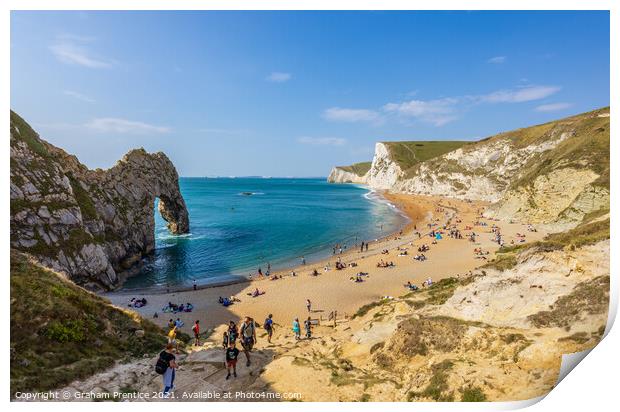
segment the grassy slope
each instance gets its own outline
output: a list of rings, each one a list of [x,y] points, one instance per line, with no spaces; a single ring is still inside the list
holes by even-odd
[[[11,297],[11,316],[10,323],[11,361],[10,376],[11,392],[31,390],[41,391],[60,387],[76,379],[81,379],[112,365],[116,361],[159,351],[165,343],[164,332],[152,323],[113,306],[106,300],[86,291],[61,277],[57,274],[32,262],[25,254],[12,250],[10,279]],[[137,338],[134,332],[139,329],[146,331],[143,338]]]
[[[359,162],[361,163],[357,163],[347,166],[337,166],[337,168],[347,172],[349,172],[361,177],[363,176],[370,170],[372,162]]]
[[[503,137],[510,137],[519,147],[534,143],[539,143],[549,138],[549,134],[553,132],[557,137],[564,132],[574,132],[573,136],[560,143],[555,149],[544,152],[524,167],[525,173],[511,184],[512,188],[527,186],[537,177],[556,169],[571,167],[578,169],[586,166],[601,176],[592,184],[609,189],[610,141],[610,117],[598,117],[597,115],[603,113],[609,113],[609,108],[603,108],[594,111],[532,127],[507,133]]]
[[[469,142],[463,141],[404,141],[400,142],[384,142],[390,153],[393,160],[405,171],[411,168],[417,164],[455,150]]]

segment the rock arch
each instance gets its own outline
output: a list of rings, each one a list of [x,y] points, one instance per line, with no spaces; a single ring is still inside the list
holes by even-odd
[[[180,191],[177,170],[164,153],[147,153],[143,148],[130,151],[110,169],[90,170],[75,157],[41,139],[24,120],[11,111],[11,247],[29,253],[44,265],[67,275],[76,282],[92,289],[111,289],[120,285],[125,277],[136,272],[143,257],[152,252],[155,246],[154,231],[154,201],[157,196],[160,200],[158,209],[173,234],[189,233],[189,217],[185,202]]]

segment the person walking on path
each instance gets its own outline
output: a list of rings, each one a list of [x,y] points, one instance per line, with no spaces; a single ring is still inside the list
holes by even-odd
[[[256,326],[253,319],[248,316],[246,316],[241,326],[240,331],[242,347],[247,361],[245,365],[249,367],[251,365],[250,354],[256,341]]]
[[[177,333],[177,328],[175,325],[169,332],[167,338],[168,336],[168,344],[173,346],[172,347],[175,349],[175,353],[178,353],[178,344],[176,339]]]
[[[312,304],[310,300],[311,299],[307,299],[306,304],[307,310],[309,314],[311,312],[311,308]]]
[[[165,350],[160,353],[160,359],[157,361],[167,364],[167,367],[163,375],[163,383],[164,387],[163,392],[163,398],[169,398],[170,392],[174,387],[174,383],[177,365],[176,362],[176,358],[172,351],[174,347],[172,343],[168,343]]]
[[[300,326],[298,318],[295,318],[293,322],[292,329],[294,333],[296,341],[300,339]]]
[[[235,378],[237,377],[236,368],[237,359],[239,354],[239,350],[235,347],[235,341],[230,341],[228,346],[225,351],[225,360],[227,371],[226,381],[230,378],[231,374],[231,368],[233,371],[233,375]]]
[[[311,339],[312,325],[311,317],[309,316],[305,322],[304,321],[304,325],[306,333],[306,337],[307,339]]]
[[[272,314],[269,314],[264,323],[264,328],[267,333],[267,337],[268,343],[271,343],[271,340],[273,333],[274,328],[273,323]]]

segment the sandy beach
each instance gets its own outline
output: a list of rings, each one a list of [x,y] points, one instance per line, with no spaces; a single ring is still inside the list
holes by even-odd
[[[340,316],[351,316],[361,306],[386,296],[401,296],[409,291],[403,286],[409,281],[419,287],[429,277],[435,282],[443,278],[465,274],[488,261],[474,254],[475,247],[489,253],[486,259],[492,259],[494,251],[499,247],[491,230],[493,224],[500,226],[505,243],[518,242],[517,233],[526,234],[527,242],[543,239],[545,232],[528,232],[525,224],[494,221],[479,217],[487,204],[439,197],[383,193],[385,197],[407,215],[411,220],[401,233],[392,234],[370,243],[368,251],[359,252],[359,247],[351,247],[345,252],[322,261],[272,273],[277,276],[277,281],[266,278],[239,283],[204,288],[195,291],[149,292],[145,294],[114,292],[103,295],[116,305],[125,308],[132,297],[146,298],[149,304],[134,311],[164,327],[170,318],[180,318],[185,324],[181,331],[189,332],[195,320],[200,320],[203,330],[216,327],[231,320],[238,320],[247,315],[254,317],[260,324],[269,313],[273,314],[276,325],[289,325],[294,317],[307,317],[306,298],[312,301],[312,318],[325,318],[333,311],[337,311]],[[461,230],[463,239],[452,239],[445,232],[442,239],[433,244],[433,238],[428,236],[430,223],[434,229],[441,229],[447,222]],[[195,307],[191,313],[163,313],[162,309],[169,302],[177,304],[190,302]],[[430,246],[430,250],[424,253],[428,260],[420,262],[413,259],[422,243]],[[235,296],[239,301],[228,307],[222,306],[218,301],[219,296],[226,297]],[[368,273],[363,282],[353,282],[350,278],[360,272]],[[395,263],[395,267],[378,268],[376,264],[382,260]],[[335,270],[337,258],[347,265],[345,269]],[[475,244],[468,239],[472,230],[478,235]],[[257,297],[249,296],[257,288],[265,294]],[[407,256],[399,256],[402,250],[407,250]],[[487,226],[475,225],[478,221],[485,222]],[[318,276],[311,275],[314,269],[320,272]],[[330,270],[323,270],[329,261]],[[357,267],[348,267],[354,261]],[[291,276],[291,270],[295,270],[296,276]],[[388,254],[381,253],[387,248]]]

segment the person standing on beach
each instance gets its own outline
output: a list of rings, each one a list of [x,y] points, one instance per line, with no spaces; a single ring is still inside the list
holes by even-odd
[[[311,307],[312,303],[311,303],[310,299],[307,299],[306,304],[307,310],[309,314],[311,311]]]
[[[200,331],[199,320],[196,320],[194,325],[192,328],[193,333],[194,331],[195,341],[195,346],[199,346],[199,339]]]
[[[369,245],[367,241],[365,244],[365,250],[368,251],[368,250]]]
[[[242,347],[247,360],[246,365],[248,367],[251,365],[250,354],[256,341],[256,327],[253,319],[247,316],[246,316],[240,330]]]
[[[240,351],[236,347],[234,341],[230,341],[225,351],[225,360],[227,371],[226,381],[230,378],[231,374],[230,371],[232,367],[233,372],[233,376],[236,378],[237,377],[236,368],[237,359]]]
[[[197,290],[197,286],[196,279],[194,279],[192,280],[193,284],[193,290],[195,291]]]
[[[302,256],[301,259],[302,265],[306,265],[306,261],[304,256]]]
[[[271,339],[273,334],[273,329],[274,329],[273,325],[272,314],[269,314],[264,323],[264,329],[266,330],[268,343],[271,343]]]
[[[360,252],[363,252],[365,243],[363,240],[361,243],[360,250]]]
[[[296,341],[300,339],[300,326],[298,318],[295,318],[292,325],[292,329],[294,333]]]

